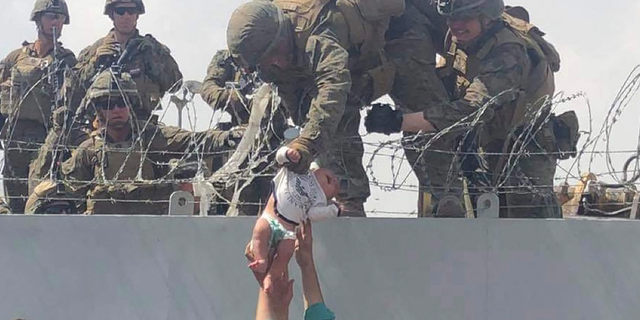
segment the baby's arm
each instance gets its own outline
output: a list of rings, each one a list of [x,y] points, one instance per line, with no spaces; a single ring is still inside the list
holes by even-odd
[[[279,165],[284,165],[291,162],[294,163],[298,163],[300,160],[300,154],[295,150],[285,146],[286,147],[281,147],[276,154],[276,160]]]
[[[339,214],[339,207],[334,203],[329,204],[331,205],[316,207],[311,207],[308,212],[308,216],[310,221],[315,222],[337,217]]]
[[[263,284],[265,292],[267,292],[267,294],[271,293],[274,279],[279,279],[287,270],[288,264],[292,257],[295,250],[295,240],[285,239],[280,241],[277,247],[275,257],[272,264],[268,271]]]

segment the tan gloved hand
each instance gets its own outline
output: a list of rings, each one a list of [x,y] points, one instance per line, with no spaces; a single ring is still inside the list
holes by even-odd
[[[97,48],[95,56],[96,63],[100,65],[107,65],[112,63],[116,60],[119,53],[116,43],[111,41],[106,41]]]
[[[300,160],[296,163],[289,162],[286,166],[292,171],[299,174],[303,174],[308,173],[310,165],[313,160],[312,141],[306,138],[301,138],[299,137],[292,141],[288,146],[288,147],[297,151],[300,156]]]

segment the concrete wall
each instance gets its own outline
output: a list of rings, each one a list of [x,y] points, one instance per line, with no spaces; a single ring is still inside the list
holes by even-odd
[[[316,224],[314,229],[316,256],[325,298],[340,319],[422,319],[444,319],[537,320],[541,319],[626,320],[640,318],[640,223],[634,222],[378,219],[345,219]],[[243,248],[249,238],[253,222],[251,218],[89,217],[38,217],[0,216],[0,319],[25,318],[31,320],[122,320],[133,319],[174,320],[205,319],[210,320],[253,319],[257,284],[245,266]],[[297,280],[291,319],[302,319],[301,287]],[[293,277],[299,278],[292,262]]]

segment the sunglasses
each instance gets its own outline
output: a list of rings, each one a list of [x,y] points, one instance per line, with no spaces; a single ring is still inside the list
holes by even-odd
[[[42,16],[50,20],[66,20],[66,16],[63,14],[48,12],[47,13],[43,13],[43,15]]]
[[[109,99],[107,98],[105,99],[101,99],[94,102],[94,104],[98,109],[105,110],[112,110],[116,108],[124,108],[128,107],[124,99],[120,98],[113,98]]]
[[[126,14],[124,13],[128,13],[130,15],[140,14],[140,10],[136,7],[116,7],[115,9],[114,7],[114,12],[118,15],[122,16]]]

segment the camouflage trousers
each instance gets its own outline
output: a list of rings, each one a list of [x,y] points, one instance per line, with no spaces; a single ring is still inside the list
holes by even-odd
[[[320,156],[317,163],[322,167],[332,170],[340,181],[341,189],[337,199],[340,206],[342,216],[357,217],[365,217],[364,204],[370,195],[370,190],[369,181],[363,165],[364,148],[362,139],[359,134],[360,123],[361,117],[359,111],[359,107],[353,107],[347,106],[347,110],[344,114],[340,122],[332,143],[329,150],[326,154]]]
[[[387,44],[385,51],[396,67],[396,75],[393,88],[390,96],[405,113],[424,111],[430,104],[441,103],[449,100],[445,87],[436,72],[436,51],[430,30],[431,21],[408,2],[407,7],[403,16],[392,21],[387,37]],[[458,173],[458,164],[453,153],[456,145],[454,139],[446,137],[433,142],[428,149],[424,149],[430,137],[423,137],[417,138],[415,134],[404,133],[403,145],[406,157],[418,179],[420,187],[418,203],[420,217],[438,216],[464,216],[463,210],[453,210],[457,212],[438,212],[439,199],[455,197],[462,204],[463,185]]]
[[[530,147],[529,151],[533,155],[522,155],[515,164],[508,167],[509,170],[501,170],[497,168],[500,156],[490,156],[486,157],[490,172],[488,176],[491,180],[496,180],[492,177],[500,176],[499,182],[504,183],[498,191],[500,200],[500,218],[526,218],[530,219],[539,218],[547,219],[562,218],[562,211],[559,205],[553,188],[556,169],[556,157],[551,154],[539,154],[545,151],[538,148]],[[497,141],[485,150],[489,153],[497,153],[501,152],[502,141]],[[480,192],[470,192],[479,196]]]
[[[41,148],[46,136],[46,129],[44,125],[36,121],[24,120],[17,120],[8,125],[7,131],[3,133],[3,143],[5,148],[3,173],[4,181],[4,189],[7,202],[13,213],[23,213],[26,201],[29,196],[28,179],[30,163],[37,158],[39,149]]]
[[[460,159],[454,155],[458,145],[453,137],[446,137],[431,141],[433,135],[421,136],[405,133],[402,144],[404,148],[406,157],[418,179],[419,185],[418,213],[419,217],[464,217],[466,213],[463,204],[464,187],[461,175]],[[443,199],[449,199],[457,203],[441,207],[439,202]]]
[[[257,216],[262,213],[267,203],[272,192],[272,180],[276,175],[278,168],[275,163],[275,152],[283,143],[282,138],[283,134],[287,127],[285,115],[281,109],[277,109],[274,115],[270,117],[268,109],[265,118],[269,118],[271,127],[270,136],[267,149],[262,154],[267,160],[257,165],[256,171],[259,172],[240,193],[238,197],[238,204],[234,207],[227,201],[233,199],[235,190],[231,188],[219,188],[218,192],[221,192],[224,199],[217,199],[217,203],[213,209],[213,215],[250,216]],[[212,168],[211,172],[214,172],[221,168],[234,153],[230,152],[223,155],[218,155],[214,157],[209,162]],[[220,128],[222,130],[229,130],[232,126]],[[243,181],[238,185],[243,185],[247,181]]]

